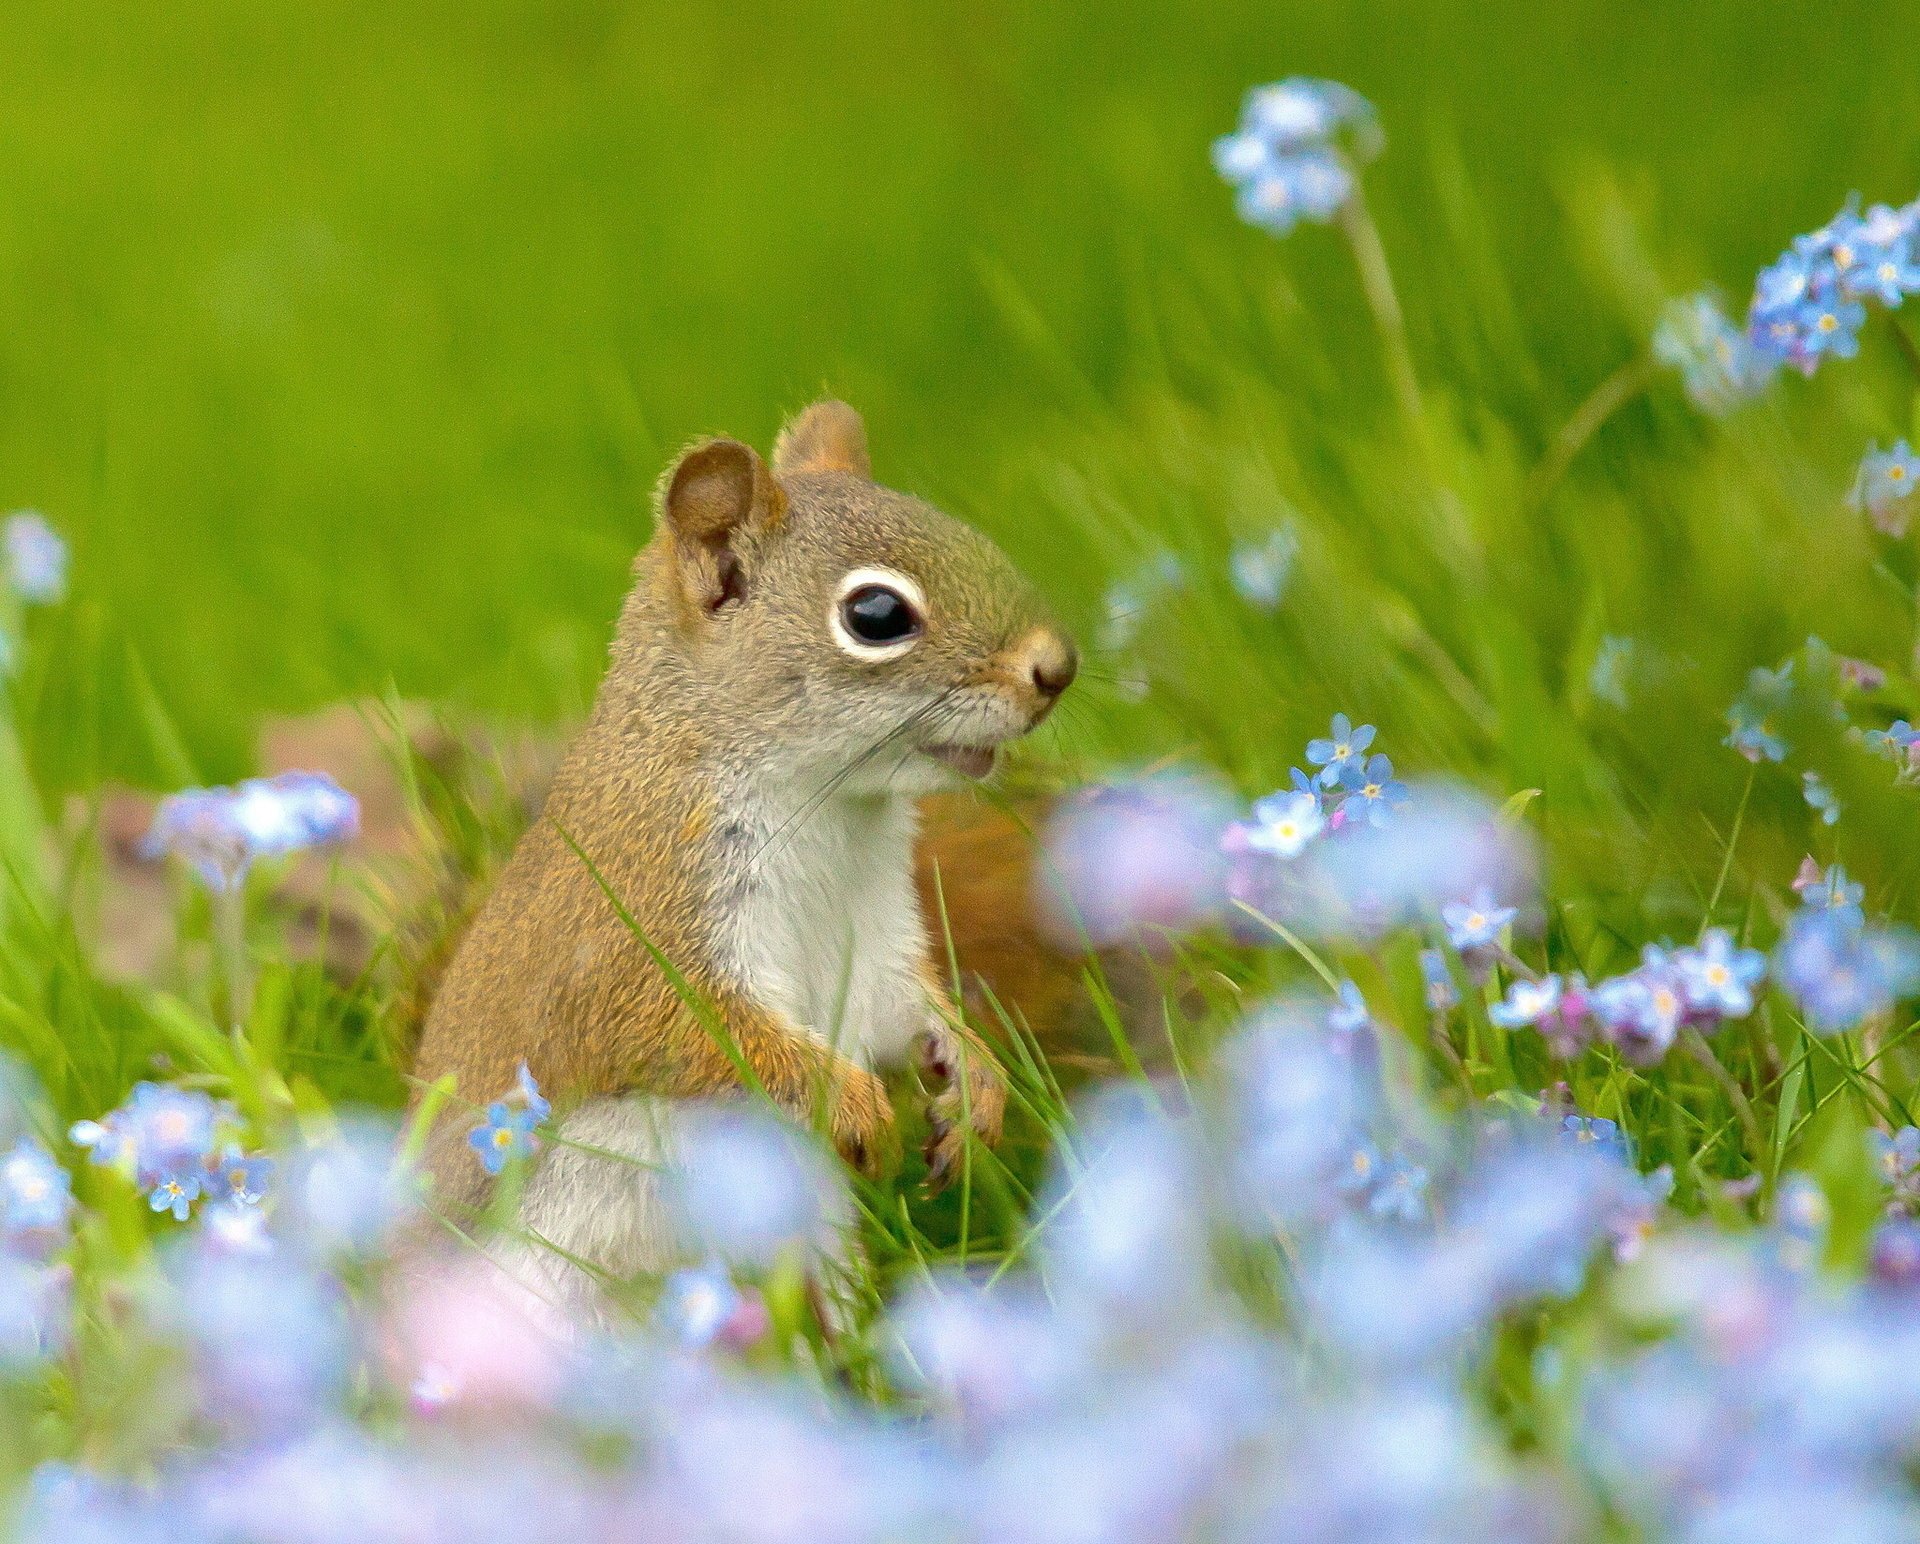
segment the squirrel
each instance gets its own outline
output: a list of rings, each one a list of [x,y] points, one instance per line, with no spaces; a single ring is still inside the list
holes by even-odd
[[[447,962],[416,1049],[417,1088],[451,1077],[462,1100],[484,1100],[511,1086],[522,1061],[560,1106],[557,1140],[536,1158],[520,1197],[521,1222],[560,1257],[621,1277],[663,1267],[663,1227],[648,1170],[669,1149],[675,1108],[752,1083],[799,1119],[816,1111],[843,1158],[870,1174],[892,1153],[894,1114],[878,1069],[916,1054],[939,1090],[929,1106],[928,1178],[936,1187],[952,1173],[969,1135],[996,1142],[1006,1099],[1001,1066],[949,999],[913,876],[918,799],[987,777],[1002,745],[1038,727],[1077,675],[1076,647],[1010,560],[986,536],[919,500],[873,482],[863,420],[844,402],[811,405],[782,429],[770,462],[733,438],[706,439],[683,452],[658,484],[654,535],[640,553],[592,713],[561,761],[544,805]],[[442,1122],[426,1149],[437,1201],[478,1208],[488,1184],[457,1123]]]

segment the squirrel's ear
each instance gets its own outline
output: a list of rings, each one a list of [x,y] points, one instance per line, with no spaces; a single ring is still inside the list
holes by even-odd
[[[671,534],[674,561],[689,599],[707,610],[716,610],[744,594],[739,545],[777,525],[785,510],[785,499],[758,453],[742,443],[724,438],[705,441],[686,451],[665,477],[660,502],[661,521]]]
[[[871,467],[864,424],[858,413],[844,402],[829,399],[815,403],[793,418],[779,434],[773,455],[773,470],[777,476],[813,472],[840,472],[870,479]]]

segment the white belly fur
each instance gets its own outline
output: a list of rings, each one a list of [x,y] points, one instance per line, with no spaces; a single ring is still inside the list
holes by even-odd
[[[925,950],[923,926],[910,865],[917,812],[905,798],[867,799],[830,802],[782,835],[774,817],[748,825],[748,841],[762,853],[727,899],[716,964],[749,996],[864,1066],[883,1065],[903,1057],[930,1011],[917,968]],[[618,1154],[628,1162],[551,1142],[522,1194],[521,1221],[530,1241],[507,1247],[499,1257],[529,1288],[564,1307],[592,1315],[601,1301],[596,1280],[567,1261],[570,1255],[620,1279],[672,1268],[677,1262],[655,1175],[673,1159],[676,1102],[638,1095],[592,1101],[565,1117],[561,1139]]]

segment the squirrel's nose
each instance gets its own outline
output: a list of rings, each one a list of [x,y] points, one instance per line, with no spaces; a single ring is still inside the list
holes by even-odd
[[[1033,636],[1029,651],[1029,674],[1036,691],[1050,702],[1060,696],[1071,685],[1077,674],[1077,653],[1070,640],[1049,630],[1038,630]]]

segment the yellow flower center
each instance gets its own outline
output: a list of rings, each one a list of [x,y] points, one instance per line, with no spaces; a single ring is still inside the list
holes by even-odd
[[[502,1127],[495,1130],[492,1139],[494,1145],[498,1148],[506,1148],[512,1145],[514,1134],[511,1129]]]
[[[1886,474],[1890,481],[1903,481],[1907,474],[1904,466],[1897,463],[1888,468]]]
[[[1818,329],[1824,333],[1831,333],[1839,327],[1839,319],[1832,313],[1823,313],[1819,318],[1817,324]]]
[[[1706,978],[1711,985],[1718,986],[1725,985],[1730,978],[1730,973],[1726,967],[1717,964],[1709,967],[1706,972]]]

